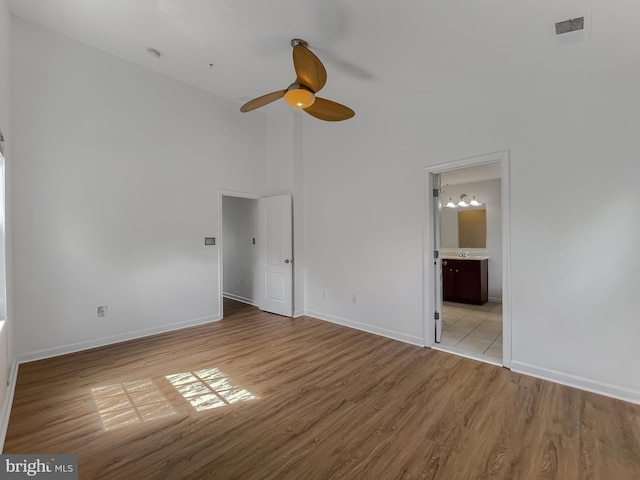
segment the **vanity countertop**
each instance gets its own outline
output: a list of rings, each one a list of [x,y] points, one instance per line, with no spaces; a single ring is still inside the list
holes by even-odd
[[[487,260],[490,258],[487,256],[471,256],[461,257],[457,255],[443,255],[442,258],[444,260],[477,260],[475,261],[482,260]]]

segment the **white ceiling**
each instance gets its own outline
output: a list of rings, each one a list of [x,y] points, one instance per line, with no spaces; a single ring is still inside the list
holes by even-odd
[[[383,103],[392,107],[427,108],[442,88],[458,88],[458,102],[473,101],[483,86],[503,81],[507,90],[522,80],[544,82],[566,62],[566,53],[560,53],[554,33],[554,22],[593,12],[591,35],[592,40],[616,19],[610,15],[618,9],[622,20],[640,11],[639,2],[632,0],[559,0],[550,1],[518,0],[226,0],[11,0],[11,9],[14,14],[92,46],[238,103],[262,94],[285,88],[294,80],[290,40],[296,37],[304,39],[325,64],[329,77],[321,96],[346,104],[356,109]],[[146,47],[153,47],[164,54],[159,60],[147,55]]]

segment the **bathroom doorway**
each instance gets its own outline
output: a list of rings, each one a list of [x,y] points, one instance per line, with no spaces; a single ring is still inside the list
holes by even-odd
[[[428,205],[426,271],[425,279],[428,315],[425,324],[425,345],[437,349],[494,364],[508,366],[510,362],[510,320],[508,308],[508,254],[508,151],[452,162],[428,169],[428,185],[433,194]]]

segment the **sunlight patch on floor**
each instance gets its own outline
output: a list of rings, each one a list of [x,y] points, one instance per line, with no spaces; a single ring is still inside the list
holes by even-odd
[[[177,412],[151,379],[142,380],[95,387],[91,389],[96,404],[104,427],[107,430],[168,416]]]
[[[197,411],[209,410],[241,402],[251,401],[258,398],[247,390],[233,383],[226,374],[215,367],[193,371],[167,375],[163,377],[133,381],[93,387],[91,391],[105,430],[110,430],[121,427],[141,423],[175,414],[182,402],[175,399],[166,389],[170,388],[166,381]],[[161,387],[165,389],[167,395],[162,393]],[[169,397],[173,398],[173,403]]]
[[[191,372],[187,372],[170,375],[165,377],[196,410],[200,411],[222,407],[231,404],[242,401],[249,401],[257,398],[245,389],[235,385],[229,380],[228,376],[216,368],[210,368]]]

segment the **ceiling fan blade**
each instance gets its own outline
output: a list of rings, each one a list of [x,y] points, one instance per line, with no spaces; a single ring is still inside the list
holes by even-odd
[[[249,101],[243,105],[240,109],[241,112],[248,112],[266,105],[275,101],[283,97],[287,90],[282,90],[266,94]]]
[[[307,87],[315,93],[322,89],[326,82],[327,78],[326,70],[322,63],[309,49],[302,45],[298,44],[293,47],[293,62],[297,77],[297,82]]]
[[[355,112],[350,108],[336,102],[316,97],[315,101],[311,106],[304,109],[305,112],[319,119],[327,121],[340,121],[348,119],[354,116]]]

